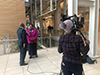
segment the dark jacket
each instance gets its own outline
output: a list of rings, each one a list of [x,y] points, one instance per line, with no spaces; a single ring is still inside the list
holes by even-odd
[[[27,44],[26,37],[26,31],[22,28],[20,27],[17,31],[18,40],[18,44],[19,46],[23,46],[23,44]]]
[[[63,59],[69,62],[76,63],[77,64],[81,64],[81,52],[83,55],[87,55],[87,54],[89,50],[89,45],[88,44],[85,46],[81,36],[72,34],[68,34],[61,36],[59,40],[59,44],[58,51],[59,53],[63,53]]]

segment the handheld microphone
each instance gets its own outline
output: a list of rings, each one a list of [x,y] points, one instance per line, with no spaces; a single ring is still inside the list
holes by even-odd
[[[28,31],[31,32],[31,31],[32,30]]]

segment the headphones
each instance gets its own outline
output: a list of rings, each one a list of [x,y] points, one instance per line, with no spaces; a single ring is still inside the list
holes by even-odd
[[[66,24],[62,22],[60,25],[60,28],[65,29],[66,28]],[[71,28],[71,32],[75,32],[76,30],[76,28],[74,24],[73,25]],[[72,21],[71,19],[72,23],[74,22]]]
[[[60,25],[61,28],[64,29],[66,28],[66,24],[62,22]]]

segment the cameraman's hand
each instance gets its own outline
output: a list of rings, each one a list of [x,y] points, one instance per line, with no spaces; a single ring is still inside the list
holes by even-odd
[[[88,40],[85,41],[86,44],[90,44],[90,41]]]

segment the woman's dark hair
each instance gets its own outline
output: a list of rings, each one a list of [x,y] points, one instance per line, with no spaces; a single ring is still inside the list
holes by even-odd
[[[30,23],[29,26],[32,25],[34,28],[34,25]]]

